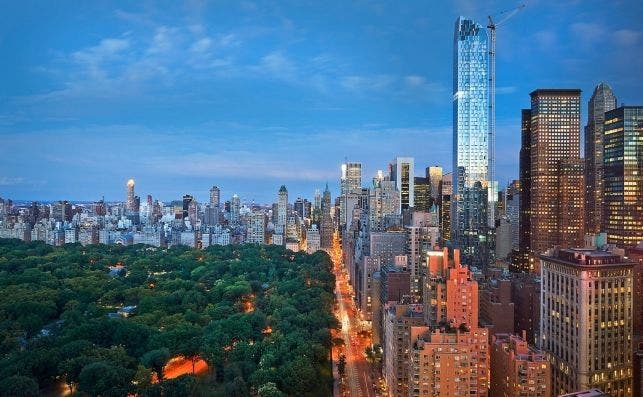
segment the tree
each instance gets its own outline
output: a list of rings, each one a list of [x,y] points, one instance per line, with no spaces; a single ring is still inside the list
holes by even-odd
[[[94,362],[84,367],[79,376],[78,390],[94,396],[111,397],[118,397],[127,395],[130,391],[133,372],[117,364],[105,362]]]
[[[344,354],[341,354],[338,361],[337,367],[340,378],[343,378],[345,374],[346,364],[346,358]]]
[[[33,378],[18,375],[16,376],[12,376],[3,380],[0,390],[0,397],[14,397],[18,396],[23,397],[35,397],[40,396],[38,384]]]
[[[263,384],[258,390],[258,397],[285,397],[284,393],[280,391],[277,387],[275,383],[271,382],[270,382]]]
[[[144,354],[141,359],[142,363],[146,366],[152,369],[156,374],[159,382],[163,381],[164,377],[164,368],[168,361],[170,357],[170,353],[167,348],[163,348],[150,351]]]

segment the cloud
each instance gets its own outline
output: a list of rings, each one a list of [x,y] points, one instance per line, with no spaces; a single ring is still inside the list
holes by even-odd
[[[534,41],[538,46],[541,51],[550,51],[556,46],[557,42],[557,36],[555,32],[551,30],[540,30],[542,31],[535,32],[533,36],[534,37]]]
[[[1,177],[0,178],[0,186],[12,186],[25,184],[26,182],[25,178],[21,177],[9,177],[3,176]]]
[[[633,46],[637,44],[641,38],[642,32],[629,29],[621,29],[616,31],[612,34],[614,41],[618,44],[625,47],[629,46]]]
[[[383,74],[366,76],[356,75],[352,75],[341,78],[341,85],[346,89],[350,91],[362,93],[372,91],[380,91],[389,88],[396,80],[394,76]]]
[[[594,45],[598,42],[603,40],[606,36],[606,29],[603,25],[596,23],[579,22],[573,23],[570,27],[571,32],[576,38],[577,42],[583,45]]]
[[[259,67],[259,71],[265,73],[270,76],[287,81],[292,82],[296,81],[298,76],[298,69],[294,62],[292,61],[280,52],[276,51],[263,56],[260,61]]]

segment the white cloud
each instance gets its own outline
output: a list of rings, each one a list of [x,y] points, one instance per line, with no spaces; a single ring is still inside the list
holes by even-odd
[[[642,35],[641,31],[637,31],[629,29],[621,29],[616,31],[612,34],[615,41],[619,44],[623,46],[631,46],[636,45],[639,41]]]

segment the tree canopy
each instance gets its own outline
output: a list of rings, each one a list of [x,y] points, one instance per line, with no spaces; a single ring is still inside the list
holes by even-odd
[[[332,313],[335,281],[330,258],[321,251],[311,255],[289,251],[282,247],[250,245],[214,246],[201,250],[178,247],[163,249],[140,245],[128,246],[108,245],[50,247],[40,242],[27,243],[0,239],[0,354],[0,377],[29,395],[63,381],[73,394],[99,396],[119,396],[134,392],[140,395],[301,396],[327,396],[332,394],[332,376],[329,358],[332,341],[329,329],[339,326]],[[209,368],[205,375],[188,374],[169,380],[165,365],[177,357],[189,361],[193,372],[197,362],[204,360]]]

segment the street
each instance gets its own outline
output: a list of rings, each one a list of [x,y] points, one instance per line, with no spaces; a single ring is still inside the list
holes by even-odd
[[[341,252],[338,256],[337,251],[333,254],[334,264],[334,272],[336,276],[336,295],[338,306],[337,317],[341,324],[341,332],[340,337],[345,341],[345,347],[339,348],[334,357],[339,357],[340,352],[344,354],[346,358],[345,382],[347,387],[340,387],[340,396],[361,397],[376,397],[370,372],[370,365],[365,358],[365,350],[371,343],[370,333],[364,333],[359,331],[370,331],[361,326],[359,316],[356,310],[347,274],[345,269],[341,262]]]

